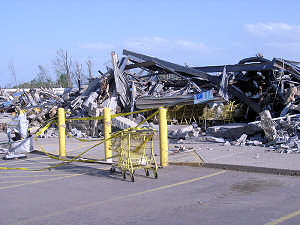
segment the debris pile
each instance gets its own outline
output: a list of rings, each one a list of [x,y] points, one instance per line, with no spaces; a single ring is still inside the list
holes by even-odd
[[[282,153],[291,153],[293,152],[300,153],[300,127],[299,129],[300,121],[300,115],[298,114],[293,115],[284,117],[276,118],[272,119],[268,110],[261,112],[261,124],[264,130],[266,140],[268,141],[267,146],[269,146],[272,150],[281,152]]]
[[[43,123],[56,115],[58,107],[63,104],[63,99],[52,89],[37,88],[39,89],[25,89],[21,90],[15,89],[4,89],[0,90],[1,96],[3,100],[0,105],[0,110],[5,113],[1,113],[4,117],[8,113],[18,113],[21,109],[26,110],[27,118],[29,122],[30,134],[34,134],[40,127]],[[6,131],[2,123],[1,128],[2,131]],[[5,127],[6,127],[7,122],[6,120]]]
[[[208,128],[212,125],[206,121],[217,119],[226,123],[239,122],[248,123],[259,119],[263,110],[269,110],[271,117],[285,116],[300,111],[298,86],[300,81],[300,68],[298,62],[275,58],[271,60],[266,59],[260,54],[254,57],[244,59],[234,65],[195,67],[183,66],[153,57],[129,51],[123,49],[123,57],[119,58],[114,51],[111,55],[111,65],[105,73],[100,72],[99,77],[89,79],[88,85],[84,85],[79,89],[73,89],[65,92],[62,96],[57,96],[52,90],[40,89],[26,92],[22,91],[9,95],[2,90],[0,94],[1,108],[11,112],[17,107],[31,109],[34,113],[28,115],[29,125],[33,134],[43,122],[55,115],[58,107],[63,107],[70,112],[69,118],[101,116],[103,107],[109,107],[113,113],[132,112],[141,109],[150,109],[165,106],[170,106],[169,123],[193,123],[200,127],[193,126],[180,131],[174,131],[170,136],[178,138],[183,138],[204,136],[203,130],[207,132],[207,136],[212,136],[216,138],[231,139],[236,140],[245,134],[237,143],[240,145],[252,143],[256,145],[266,141],[249,139],[265,131],[264,122],[259,125],[244,125],[240,128],[236,127],[232,133],[235,137],[229,137],[231,132],[224,132],[225,129]],[[101,135],[103,125],[101,121],[96,120],[68,121],[68,129],[77,136],[97,136]],[[116,118],[114,124],[121,129],[135,125],[140,119],[136,115],[126,118]],[[213,93],[213,97],[202,104],[195,104],[195,95],[209,91]],[[274,131],[273,136],[281,134],[276,126],[270,129]],[[269,142],[273,141],[267,132],[266,137]]]
[[[11,94],[7,93],[6,89],[0,90],[1,100],[0,104],[0,108],[2,111],[11,112],[17,111],[22,108],[23,109],[40,106],[38,107],[49,105],[57,105],[57,104],[62,102],[62,99],[54,93],[55,92],[51,89],[37,88],[39,89],[32,89],[20,91],[16,90],[16,92],[12,93]]]
[[[187,76],[175,71],[174,68],[181,66],[152,58],[143,60],[143,55],[138,55],[135,53],[124,50],[124,56],[119,60],[117,55],[113,52],[111,61],[112,67],[107,69],[107,72],[100,77],[91,79],[87,88],[80,90],[79,95],[69,95],[64,97],[69,103],[65,104],[65,108],[70,111],[72,116],[77,117],[82,117],[89,116],[93,117],[101,115],[103,107],[109,107],[113,113],[128,112],[140,109],[157,108],[178,101],[178,105],[185,104],[193,104],[194,99],[194,95],[209,89],[207,88],[200,89],[198,85]],[[85,127],[89,127],[89,131],[88,136],[95,136],[101,132],[101,121],[85,121],[80,123],[74,122],[69,124],[69,128],[81,130]],[[132,126],[133,122],[125,118],[116,118],[116,125],[121,129]]]
[[[224,145],[245,146],[255,146],[268,147],[269,151],[273,151],[281,153],[300,153],[300,114],[296,114],[284,117],[272,118],[269,111],[267,110],[260,113],[262,120],[249,123],[235,123],[218,126],[209,127],[205,132],[201,132],[201,129],[195,126],[190,125],[179,129],[170,131],[169,137],[175,139],[179,139],[178,143],[183,143],[182,139],[196,141],[206,141],[219,143],[223,143]],[[182,144],[179,148],[182,149]]]
[[[21,110],[19,115],[15,117],[7,123],[7,130],[8,142],[4,144],[6,144],[8,148],[7,149],[3,148],[1,148],[1,152],[6,154],[3,158],[4,160],[26,158],[27,156],[23,154],[26,153],[33,151],[33,144],[32,137],[28,137],[28,121],[26,117],[26,114]]]
[[[299,63],[287,60],[275,58],[272,61],[264,58],[260,55],[257,57],[252,57],[241,60],[238,64],[234,65],[199,67],[195,67],[193,68],[210,74],[221,74],[222,80],[220,84],[221,89],[219,93],[223,96],[229,96],[229,99],[233,100],[237,100],[242,103],[245,110],[245,116],[248,121],[254,120],[260,112],[267,109],[271,111],[273,117],[283,116],[292,111],[299,111],[299,97],[298,88],[300,80],[300,70]],[[226,82],[222,82],[225,78]]]

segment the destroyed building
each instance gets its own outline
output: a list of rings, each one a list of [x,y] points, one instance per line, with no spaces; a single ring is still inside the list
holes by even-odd
[[[76,89],[69,90],[59,97],[48,90],[38,90],[34,92],[22,92],[7,96],[2,90],[2,109],[13,110],[17,104],[19,107],[37,110],[35,106],[40,106],[38,116],[34,114],[28,116],[31,125],[37,128],[44,121],[55,116],[57,107],[63,107],[70,113],[66,115],[70,118],[101,116],[103,107],[109,107],[113,113],[127,112],[145,109],[152,109],[164,106],[168,106],[168,117],[169,123],[197,123],[201,127],[205,129],[210,126],[209,120],[221,120],[225,123],[240,122],[252,122],[260,119],[260,112],[269,110],[271,118],[282,117],[288,114],[295,114],[300,110],[298,85],[299,87],[300,70],[299,63],[288,60],[276,58],[269,60],[265,58],[260,54],[255,57],[246,58],[233,65],[208,66],[196,67],[183,66],[157,58],[129,51],[123,49],[123,56],[119,57],[114,51],[111,55],[111,67],[107,67],[107,71],[96,78],[90,79],[88,85],[82,86],[80,90]],[[68,122],[69,130],[79,130],[90,136],[101,136],[102,122],[97,120]],[[128,118],[115,118],[114,123],[121,129],[136,125],[146,114]],[[205,91],[212,91],[214,98],[203,104],[194,104],[194,96]]]

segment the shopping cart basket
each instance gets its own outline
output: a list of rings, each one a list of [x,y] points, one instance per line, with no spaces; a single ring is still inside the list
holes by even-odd
[[[116,137],[112,139],[111,144],[111,150],[117,153],[119,156],[117,163],[113,164],[110,170],[111,172],[115,172],[116,167],[121,170],[123,178],[126,179],[126,172],[129,172],[132,181],[134,182],[134,176],[135,170],[140,169],[144,169],[147,176],[149,176],[149,170],[153,170],[155,178],[158,178],[157,171],[158,167],[154,156],[153,149],[153,137],[155,130],[147,128],[143,128],[137,129],[136,128],[123,131]]]

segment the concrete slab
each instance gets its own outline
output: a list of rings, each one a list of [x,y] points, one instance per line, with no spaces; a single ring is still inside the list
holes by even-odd
[[[178,144],[178,140],[169,139],[169,164],[200,165],[209,167],[238,170],[254,171],[271,173],[277,173],[293,175],[300,175],[300,154],[294,153],[287,154],[271,151],[269,148],[256,146],[239,146],[225,145],[222,143],[216,143],[203,141],[183,140]],[[67,155],[71,157],[76,156],[90,148],[99,142],[83,142],[73,139],[67,138]],[[59,151],[58,142],[58,138],[50,138],[46,139],[38,139],[39,142],[47,152],[58,155]],[[104,159],[105,155],[104,150],[104,143],[95,147],[80,157],[82,158],[97,159]],[[154,153],[158,164],[160,160],[159,140],[154,140]],[[0,133],[0,142],[8,139],[5,133]],[[34,141],[34,150],[42,151],[39,145]],[[180,145],[185,147],[185,151],[178,151]]]
[[[300,166],[299,162],[300,158],[300,154],[294,153],[289,154],[272,151],[268,148],[264,147],[252,146],[228,146],[221,143],[203,142],[194,142],[191,140],[184,140],[182,144],[187,148],[194,148],[196,153],[199,158],[203,160],[203,166],[218,168],[225,168],[237,170],[255,171],[257,172],[272,171],[271,169],[277,169],[272,172],[276,173],[284,174],[286,169],[286,174],[295,175],[300,174]],[[174,161],[176,164],[186,162],[181,157],[175,158],[170,157],[170,162]],[[191,164],[195,164],[197,161],[196,157],[195,159],[190,161]],[[256,167],[260,170],[252,169]],[[174,147],[176,144],[173,144]],[[172,143],[170,146],[172,147]]]

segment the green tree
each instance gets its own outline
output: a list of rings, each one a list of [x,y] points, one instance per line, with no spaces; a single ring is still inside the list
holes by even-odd
[[[57,85],[60,87],[65,88],[69,87],[69,83],[68,80],[69,82],[68,75],[66,74],[61,74],[58,79],[57,81]]]
[[[55,87],[55,83],[51,78],[47,69],[40,65],[38,65],[39,71],[35,79],[31,81],[32,87],[38,88],[39,87],[51,88]]]

